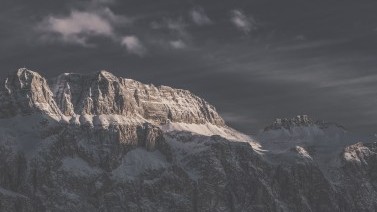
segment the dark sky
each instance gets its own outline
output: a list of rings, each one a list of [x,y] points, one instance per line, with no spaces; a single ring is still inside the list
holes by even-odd
[[[255,133],[278,117],[290,117],[300,114],[308,114],[314,118],[341,123],[352,131],[375,134],[377,123],[377,1],[371,0],[204,0],[88,0],[84,1],[72,0],[63,1],[53,0],[0,0],[0,48],[1,77],[23,66],[36,71],[50,78],[62,72],[92,72],[104,69],[112,72],[116,75],[158,85],[162,84],[190,90],[213,104],[230,125],[246,133]]]

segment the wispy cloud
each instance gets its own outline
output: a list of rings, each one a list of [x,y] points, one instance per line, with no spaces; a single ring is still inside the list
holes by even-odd
[[[94,5],[106,4],[110,4],[115,2],[115,0],[93,0],[90,2]]]
[[[154,21],[150,24],[151,28],[155,30],[155,32],[160,33],[161,37],[157,38],[159,42],[155,42],[161,47],[166,48],[181,49],[185,49],[192,38],[190,34],[187,29],[187,28],[190,24],[182,17],[177,17],[179,18],[164,18],[160,20],[156,21]],[[152,40],[156,39],[156,38],[152,38]]]
[[[41,30],[48,33],[52,33],[52,35],[57,35],[59,40],[60,39],[65,42],[81,44],[82,45],[88,45],[87,41],[90,36],[98,36],[113,37],[114,35],[113,28],[109,21],[100,16],[99,15],[87,12],[72,11],[69,16],[65,17],[56,17],[50,16],[39,26]]]
[[[171,46],[172,47],[176,49],[182,49],[186,48],[186,46],[185,42],[184,42],[181,40],[174,40],[176,41],[171,41],[169,42]]]
[[[92,0],[86,4],[85,10],[80,10],[72,9],[70,13],[64,16],[52,15],[48,16],[40,23],[36,27],[37,31],[41,32],[43,36],[46,40],[61,41],[61,42],[77,44],[84,46],[95,46],[89,42],[90,38],[99,36],[114,40],[114,41],[119,42],[121,36],[117,34],[115,29],[119,26],[129,25],[131,21],[125,16],[116,14],[109,8],[104,5],[114,2],[111,0]]]
[[[199,7],[198,8],[192,9],[190,12],[190,16],[192,20],[195,24],[200,26],[212,24],[213,23],[211,19],[208,17],[203,8]]]
[[[127,50],[130,54],[135,54],[141,56],[142,56],[146,53],[146,49],[139,39],[135,36],[124,36],[121,41],[121,45],[125,46]]]
[[[245,15],[242,11],[238,10],[232,10],[231,13],[231,22],[240,30],[247,34],[256,29],[257,27],[256,22],[253,17]]]
[[[152,30],[153,29],[166,29],[177,35],[179,37],[186,38],[190,37],[190,36],[186,29],[187,25],[187,24],[182,17],[175,19],[169,18],[165,18],[161,21],[155,21],[151,23]]]
[[[122,15],[118,15],[114,13],[111,9],[107,7],[103,7],[96,10],[97,14],[101,15],[103,17],[111,23],[112,23],[112,25],[120,26],[129,25],[133,22],[132,21],[131,19],[127,17]]]

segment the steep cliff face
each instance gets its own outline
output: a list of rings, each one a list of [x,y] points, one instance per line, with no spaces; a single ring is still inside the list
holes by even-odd
[[[45,79],[37,73],[26,69],[19,69],[19,70],[11,74],[1,83],[0,94],[0,117],[3,118],[12,117],[16,115],[26,115],[31,114],[34,112],[39,112],[46,113],[52,116],[60,116],[60,111],[55,102],[53,98],[53,95]]]
[[[210,123],[216,125],[223,126],[224,122],[213,107],[204,100],[185,90],[175,89],[165,86],[146,85],[136,81],[117,77],[106,71],[101,71],[90,75],[66,74],[60,75],[53,86],[56,101],[63,114],[68,116],[79,115],[118,115],[130,117],[137,117],[152,121],[158,124],[169,122],[177,122],[201,124]]]
[[[353,200],[351,203],[353,207],[361,211],[371,211],[376,210],[377,206],[377,194],[376,190],[377,182],[377,142],[365,143],[358,142],[358,143],[348,146],[342,151],[341,156],[341,164],[342,170],[344,174],[339,180],[342,184],[344,186],[343,190],[346,197]]]
[[[277,121],[253,139],[227,126],[211,105],[187,91],[161,86],[146,85],[133,80],[116,77],[105,71],[87,75],[63,74],[48,85],[46,80],[37,73],[22,68],[6,79],[1,89],[0,115],[0,211],[188,211],[276,211],[293,212],[306,211],[325,212],[342,211],[377,211],[377,148],[372,138],[353,135],[337,125],[314,121],[305,116]],[[355,143],[362,140],[366,143]]]

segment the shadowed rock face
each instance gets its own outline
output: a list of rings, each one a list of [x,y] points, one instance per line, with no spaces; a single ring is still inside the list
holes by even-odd
[[[272,127],[273,136],[267,136],[268,130],[263,132],[265,136],[261,140],[277,148],[261,150],[252,148],[252,142],[228,140],[218,135],[206,136],[184,131],[162,131],[161,124],[167,122],[183,122],[200,128],[205,123],[226,127],[223,121],[212,106],[187,91],[161,86],[145,85],[133,80],[118,78],[104,71],[88,75],[66,74],[60,76],[50,85],[37,73],[22,69],[8,77],[1,90],[0,115],[0,211],[173,211],[270,211],[299,212],[303,211],[332,212],[377,211],[377,148],[375,143],[356,143],[357,139],[349,135],[342,129],[331,127],[320,127],[306,118],[295,120],[294,127],[300,127],[293,133],[283,133],[287,128]],[[78,120],[93,117],[93,124]],[[280,138],[275,135],[284,135],[284,141],[276,145]],[[315,131],[305,129],[314,126]],[[296,142],[288,145],[284,142]],[[324,142],[316,141],[325,138]],[[341,142],[347,137],[347,142]]]

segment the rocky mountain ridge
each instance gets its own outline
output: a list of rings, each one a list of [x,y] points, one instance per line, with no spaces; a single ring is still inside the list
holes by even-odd
[[[223,126],[224,122],[217,112],[215,108],[204,100],[194,95],[189,91],[180,89],[176,89],[166,86],[155,87],[154,85],[147,85],[133,80],[117,77],[106,71],[102,71],[87,75],[73,74],[66,73],[58,76],[52,85],[48,84],[46,79],[37,73],[26,69],[21,69],[9,75],[1,87],[1,98],[5,101],[0,105],[1,117],[6,117],[14,115],[18,112],[21,114],[29,114],[34,110],[51,115],[62,116],[62,118],[69,118],[86,115],[92,116],[105,115],[118,115],[127,117],[143,119],[158,123],[166,123],[167,121],[199,124],[210,123],[219,126]]]
[[[212,105],[187,91],[163,86],[146,85],[136,81],[117,77],[104,71],[86,75],[72,74],[63,74],[50,83],[36,72],[20,69],[6,79],[0,89],[0,211],[169,211],[242,211],[285,212],[298,211],[332,212],[377,211],[377,148],[373,137],[360,137],[335,126],[324,127],[303,116],[274,123],[274,127],[252,138],[228,127]]]
[[[314,121],[312,118],[307,115],[297,115],[296,117],[290,118],[278,118],[270,125],[265,128],[264,131],[272,130],[285,129],[289,130],[295,127],[311,127],[316,126],[319,128],[323,129],[331,127],[334,127],[345,129],[344,127],[336,123],[332,123],[321,120]]]

